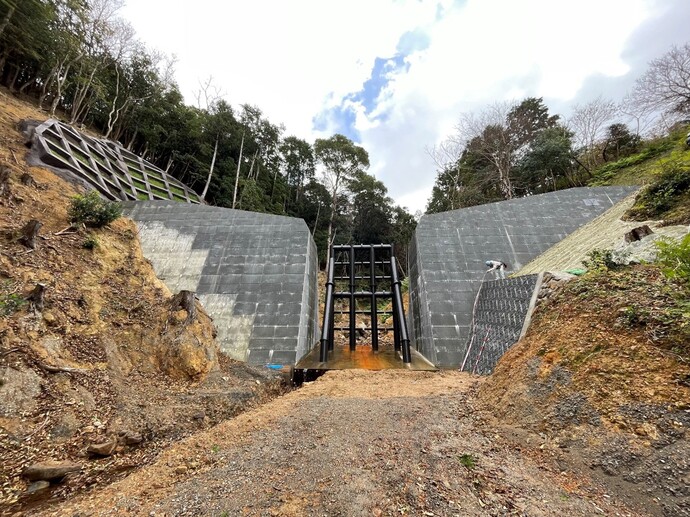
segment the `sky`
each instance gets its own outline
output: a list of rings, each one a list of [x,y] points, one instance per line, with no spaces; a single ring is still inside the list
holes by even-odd
[[[234,107],[246,103],[258,106],[272,123],[285,125],[285,136],[294,135],[310,142],[342,132],[369,152],[370,172],[385,184],[392,199],[412,212],[425,209],[436,175],[436,167],[427,150],[451,135],[462,113],[477,111],[497,101],[518,101],[529,96],[543,97],[551,112],[567,116],[572,108],[601,96],[615,100],[622,98],[653,59],[662,55],[672,46],[689,42],[690,1],[686,0],[292,0],[130,0],[119,14],[133,25],[139,37],[149,48],[177,57],[175,77],[188,104],[196,104],[196,93],[208,77]]]

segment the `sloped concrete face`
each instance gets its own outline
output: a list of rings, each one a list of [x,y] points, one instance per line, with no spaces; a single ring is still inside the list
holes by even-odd
[[[410,307],[409,324],[411,337],[419,351],[436,365],[443,367],[456,367],[461,365],[467,349],[473,304],[480,284],[485,277],[485,260],[498,260],[509,264],[508,274],[517,270],[577,229],[602,213],[634,191],[634,187],[599,187],[595,188],[577,188],[424,216],[419,223],[409,248],[410,272]],[[494,279],[491,272],[485,279]]]
[[[214,321],[222,350],[232,358],[254,364],[272,364],[293,365],[315,345],[318,336],[317,277],[318,268],[316,247],[305,222],[299,219],[213,207],[160,201],[125,203],[125,213],[137,223],[144,256],[152,262],[157,275],[175,293],[183,289],[194,291]]]

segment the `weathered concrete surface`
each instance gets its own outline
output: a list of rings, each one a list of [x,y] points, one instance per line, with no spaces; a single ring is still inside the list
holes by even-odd
[[[196,292],[202,304],[214,320],[222,350],[233,358],[253,364],[274,364],[293,365],[315,345],[318,333],[317,312],[317,256],[315,244],[305,223],[300,219],[214,207],[167,202],[135,202],[125,204],[126,214],[137,222],[144,254],[152,263],[157,275],[174,293],[184,289]]]
[[[516,271],[584,224],[590,221],[632,193],[636,189],[631,187],[599,187],[595,188],[577,188],[424,216],[419,223],[409,248],[410,266],[410,305],[409,326],[411,335],[417,349],[437,366],[455,367],[460,365],[464,358],[468,341],[473,302],[486,269],[485,260],[501,260],[510,265],[508,273]]]

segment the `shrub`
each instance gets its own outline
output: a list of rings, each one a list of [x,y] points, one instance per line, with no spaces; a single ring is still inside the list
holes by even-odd
[[[6,292],[11,289],[11,285],[9,282],[5,282],[0,288],[0,290],[5,292],[0,292],[0,315],[7,316],[17,311],[22,306],[28,302],[18,293],[14,292]]]
[[[616,268],[617,266],[613,259],[613,252],[609,249],[595,249],[587,254],[587,258],[583,260],[583,264],[588,271],[593,272],[601,272]]]
[[[662,237],[656,241],[656,246],[658,250],[657,261],[660,265],[664,273],[667,277],[680,280],[690,286],[690,233],[681,240],[672,239],[667,237]]]
[[[686,161],[679,159],[672,159],[661,162],[661,172],[656,180],[644,189],[638,196],[633,207],[628,211],[627,216],[635,220],[640,220],[656,218],[673,208],[681,199],[684,194],[690,190],[690,166]]]
[[[88,234],[84,241],[82,245],[85,249],[93,250],[99,246],[98,240],[96,238],[93,234]]]
[[[105,226],[118,218],[122,215],[122,209],[119,203],[103,200],[96,191],[92,191],[87,194],[74,196],[71,201],[68,213],[71,222],[83,223],[88,226],[99,228]]]

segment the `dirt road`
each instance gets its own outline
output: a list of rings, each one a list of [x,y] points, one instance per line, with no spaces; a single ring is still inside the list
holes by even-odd
[[[459,372],[335,371],[288,394],[175,445],[161,455],[157,461],[117,483],[42,514],[78,515],[241,515],[292,516],[307,515],[350,516],[413,515],[417,516],[520,515],[637,515],[580,475],[557,466],[535,438],[533,445],[514,445],[483,424],[472,403],[479,379]]]

